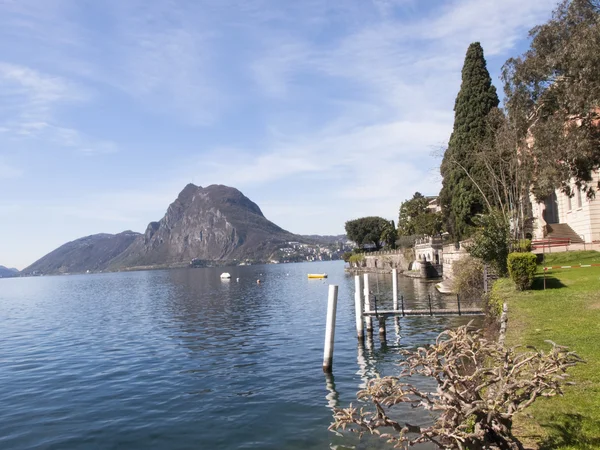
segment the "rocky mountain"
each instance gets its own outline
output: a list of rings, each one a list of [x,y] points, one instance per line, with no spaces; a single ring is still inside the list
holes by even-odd
[[[151,222],[143,235],[137,238],[128,249],[111,262],[110,268],[141,266],[170,265],[190,261],[194,259],[219,261],[251,259],[256,260],[267,260],[276,248],[287,241],[298,240],[299,237],[283,229],[266,219],[258,206],[236,189],[221,185],[212,185],[204,188],[189,183],[169,207],[164,217],[158,222]]]
[[[46,255],[22,271],[25,274],[45,274],[76,273],[104,270],[113,259],[125,251],[141,234],[130,231],[126,231],[115,235],[111,234],[96,234],[78,239],[65,244]]]
[[[17,269],[13,268],[9,268],[0,265],[0,278],[6,278],[19,276],[19,272]]]
[[[145,267],[166,267],[187,264],[193,259],[213,261],[251,260],[266,261],[282,245],[289,241],[306,241],[300,236],[294,235],[266,219],[259,207],[237,189],[221,185],[213,185],[203,188],[189,183],[170,206],[162,219],[149,224],[144,234],[128,231],[116,235],[104,234],[93,235],[67,243],[42,258],[24,270],[25,274],[40,273],[47,274],[80,272]]]

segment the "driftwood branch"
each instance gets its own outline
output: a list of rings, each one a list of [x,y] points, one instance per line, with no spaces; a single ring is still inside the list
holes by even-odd
[[[373,379],[357,395],[359,400],[373,403],[375,411],[352,407],[334,410],[334,422],[329,429],[350,429],[361,434],[365,432],[377,435],[399,448],[431,441],[440,448],[469,449],[521,449],[521,445],[512,433],[512,417],[530,405],[538,398],[563,394],[562,388],[567,382],[567,369],[583,361],[579,356],[564,347],[548,341],[551,348],[548,353],[534,348],[526,352],[518,352],[516,348],[507,348],[497,342],[484,339],[481,331],[471,331],[468,325],[441,333],[433,345],[410,352],[404,350],[399,376]],[[421,427],[392,420],[386,411],[402,402],[433,412],[435,419],[431,426]],[[432,392],[423,391],[409,382],[412,376],[424,376],[436,379],[437,389]]]

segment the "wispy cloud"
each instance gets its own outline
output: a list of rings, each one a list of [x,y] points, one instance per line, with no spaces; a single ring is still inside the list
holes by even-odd
[[[58,117],[60,109],[70,105],[86,101],[88,97],[86,90],[62,77],[45,74],[25,66],[8,63],[0,62],[0,100],[3,104],[3,113],[0,117],[0,124],[3,135],[13,140],[34,139],[64,147],[74,149],[85,154],[92,154],[112,152],[116,151],[116,144],[109,141],[98,140],[90,137],[84,133],[73,128],[53,124],[52,122],[61,121]]]
[[[434,195],[439,189],[438,161],[430,153],[444,146],[451,132],[454,100],[460,85],[460,70],[468,44],[481,41],[493,74],[498,72],[501,62],[522,47],[528,29],[546,19],[557,0],[436,0],[304,1],[238,0],[107,0],[99,3],[70,0],[0,0],[0,153],[0,178],[21,186],[16,196],[31,205],[29,216],[15,217],[15,222],[36,221],[33,210],[56,217],[56,236],[65,236],[61,217],[69,218],[71,238],[97,231],[143,230],[148,221],[158,219],[183,186],[191,180],[198,184],[222,183],[239,187],[261,206],[267,215],[295,233],[340,233],[346,219],[367,213],[395,218],[399,204],[417,190]],[[100,158],[65,157],[75,155],[106,155]]]

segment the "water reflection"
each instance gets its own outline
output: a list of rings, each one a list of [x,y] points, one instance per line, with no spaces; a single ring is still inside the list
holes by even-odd
[[[338,407],[339,403],[339,394],[336,389],[335,380],[334,375],[327,373],[325,373],[326,385],[326,389],[328,390],[328,394],[326,395],[326,399],[328,402],[328,407],[333,410],[333,409]]]
[[[394,324],[395,332],[396,336],[395,343],[396,346],[400,346],[401,335],[400,322],[400,317],[396,316],[395,318],[394,316]]]

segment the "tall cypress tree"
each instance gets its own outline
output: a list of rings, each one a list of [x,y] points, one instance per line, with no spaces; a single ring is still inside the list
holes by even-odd
[[[470,179],[465,170],[475,179],[484,175],[482,168],[478,166],[476,155],[480,144],[485,140],[487,127],[486,120],[488,113],[500,103],[487,68],[483,50],[478,41],[470,45],[467,51],[462,71],[462,83],[454,106],[455,116],[453,131],[446,149],[441,167],[441,174],[443,178],[440,202],[448,231],[458,240],[467,236],[474,216],[484,210],[484,201],[480,192]]]

